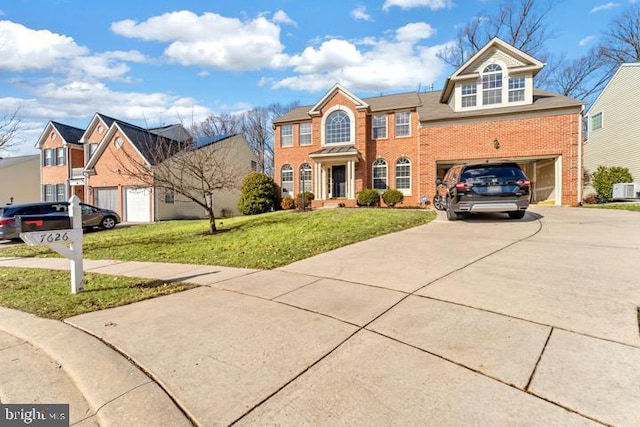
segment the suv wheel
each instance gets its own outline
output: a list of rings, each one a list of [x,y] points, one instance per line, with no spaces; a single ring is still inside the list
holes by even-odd
[[[459,216],[453,209],[452,202],[450,198],[448,198],[446,202],[446,211],[447,219],[450,221],[458,220]]]
[[[433,199],[433,205],[436,210],[440,210],[441,211],[446,209],[444,208],[446,208],[444,199],[439,195],[435,195]]]
[[[522,219],[525,215],[525,211],[511,211],[513,212],[508,212],[509,218],[512,219]]]
[[[100,224],[101,228],[106,229],[111,229],[115,227],[116,223],[115,219],[112,217],[108,216],[108,217],[103,218]]]

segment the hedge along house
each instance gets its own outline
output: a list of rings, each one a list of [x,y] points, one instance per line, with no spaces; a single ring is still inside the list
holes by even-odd
[[[275,120],[275,180],[281,185],[283,196],[294,196],[303,190],[315,193],[314,207],[342,204],[355,207],[358,192],[366,188],[373,188],[382,191],[392,188],[402,191],[405,196],[404,206],[418,206],[423,197],[432,198],[435,190],[435,179],[442,176],[452,164],[467,162],[512,161],[519,163],[532,182],[534,202],[571,205],[580,203],[582,195],[582,113],[584,102],[534,88],[534,78],[545,64],[496,38],[491,41],[448,78],[444,90],[435,92],[415,92],[368,98],[360,98],[338,83],[313,106],[297,108]]]

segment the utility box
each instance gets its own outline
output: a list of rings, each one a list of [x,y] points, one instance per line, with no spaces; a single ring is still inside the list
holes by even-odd
[[[640,199],[640,182],[636,182],[634,183],[622,183],[614,184],[613,187],[612,200],[619,200]]]

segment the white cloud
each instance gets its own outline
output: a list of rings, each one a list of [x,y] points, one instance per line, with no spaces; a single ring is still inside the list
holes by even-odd
[[[84,47],[78,46],[71,37],[60,35],[47,30],[34,30],[10,21],[0,21],[0,69],[14,72],[48,70],[60,67],[62,61],[86,54],[88,50]]]
[[[366,8],[365,6],[358,6],[350,12],[350,15],[354,20],[359,21],[373,21],[373,19],[369,13],[367,13]]]
[[[383,6],[383,10],[387,10],[392,7],[396,6],[406,10],[407,9],[419,7],[427,7],[433,10],[437,10],[447,8],[452,8],[454,4],[452,0],[385,0]]]
[[[392,39],[365,39],[363,43],[355,43],[338,39],[334,39],[323,42],[318,48],[308,47],[302,53],[291,58],[290,63],[298,74],[278,80],[264,79],[260,81],[260,85],[270,85],[274,88],[285,88],[301,91],[315,92],[327,89],[338,81],[355,91],[379,93],[386,91],[404,89],[414,89],[420,84],[427,85],[437,80],[447,66],[436,55],[444,46],[422,46],[419,42],[432,36],[435,31],[431,26],[425,23],[413,23],[397,29]]]
[[[171,60],[184,65],[206,66],[221,70],[254,70],[267,67],[274,68],[281,66],[284,47],[280,42],[280,27],[263,16],[244,22],[235,18],[229,18],[213,13],[205,13],[199,16],[189,11],[177,11],[150,18],[146,21],[138,23],[132,20],[126,20],[113,23],[110,28],[117,34],[128,37],[171,43],[165,50],[165,55]],[[287,14],[276,12],[276,18],[281,21]]]
[[[279,10],[273,14],[273,22],[276,23],[280,24],[291,25],[295,27],[297,27],[297,23],[288,16],[284,11],[280,10]]]
[[[583,38],[578,42],[579,46],[583,47],[588,45],[597,38],[595,37],[597,36],[590,35],[588,36]]]
[[[593,13],[599,12],[605,10],[607,10],[618,7],[621,5],[619,3],[609,2],[592,8],[590,12]]]

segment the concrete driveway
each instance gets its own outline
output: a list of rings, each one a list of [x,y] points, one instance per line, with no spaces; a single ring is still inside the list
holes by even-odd
[[[640,336],[638,323],[640,239],[640,214],[629,212],[546,207],[534,207],[523,221],[511,221],[496,215],[449,223],[443,216],[428,225],[366,241],[271,271],[232,271],[189,273],[188,268],[163,265],[96,264],[95,271],[106,273],[153,272],[153,277],[181,277],[204,285],[194,290],[68,319],[67,323],[95,335],[132,360],[169,395],[191,421],[199,425],[490,425],[494,426],[533,425],[640,425]]]

